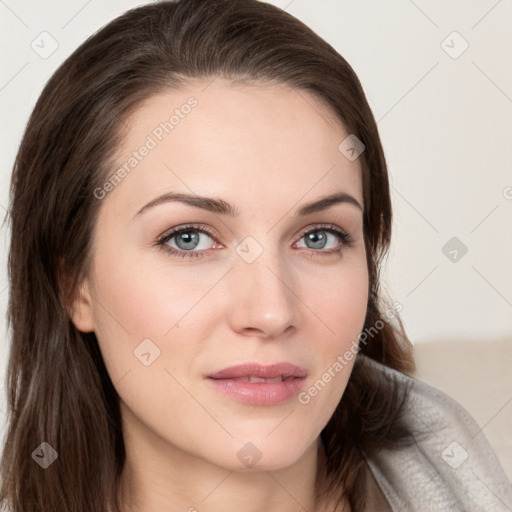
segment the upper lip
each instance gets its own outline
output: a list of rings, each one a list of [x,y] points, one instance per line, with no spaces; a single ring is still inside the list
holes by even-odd
[[[289,377],[293,377],[302,378],[307,376],[308,372],[304,369],[289,363],[279,363],[268,365],[262,365],[258,363],[246,363],[223,369],[215,373],[207,375],[208,378],[219,379],[226,379],[252,376],[267,379],[275,378],[280,376],[284,378]]]

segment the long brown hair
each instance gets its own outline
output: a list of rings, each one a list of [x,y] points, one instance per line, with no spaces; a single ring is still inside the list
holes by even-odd
[[[119,484],[125,456],[118,395],[103,363],[95,334],[79,332],[70,320],[69,307],[89,269],[91,242],[100,203],[93,193],[113,171],[113,156],[123,134],[124,121],[145,99],[165,89],[186,86],[187,79],[223,77],[238,81],[267,81],[284,84],[315,95],[329,106],[348,132],[364,142],[365,150],[359,157],[362,170],[365,239],[370,286],[365,329],[374,330],[370,338],[364,340],[340,404],[322,433],[326,457],[323,476],[331,493],[347,492],[353,512],[364,509],[364,458],[378,449],[407,437],[399,416],[406,396],[393,381],[387,380],[368,368],[367,357],[406,373],[413,369],[412,348],[397,314],[393,323],[383,316],[384,303],[379,290],[379,269],[390,244],[392,216],[386,163],[375,121],[358,78],[346,60],[307,26],[281,9],[256,0],[185,0],[158,2],[130,10],[91,36],[62,64],[47,83],[31,115],[15,161],[10,192],[11,243],[8,262],[10,285],[8,325],[13,334],[6,380],[8,399],[8,427],[1,462],[0,503],[13,512],[81,512],[118,511]],[[58,453],[58,460],[43,470],[34,461],[33,451],[45,441]]]

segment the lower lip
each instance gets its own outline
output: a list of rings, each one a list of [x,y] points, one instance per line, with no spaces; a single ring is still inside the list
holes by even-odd
[[[240,402],[247,403],[252,405],[269,406],[278,404],[288,400],[299,393],[306,378],[294,378],[286,381],[278,382],[264,382],[254,383],[244,382],[233,379],[218,379],[208,378],[207,380],[213,384],[216,388]]]

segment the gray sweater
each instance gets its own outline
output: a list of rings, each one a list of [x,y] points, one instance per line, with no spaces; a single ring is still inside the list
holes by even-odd
[[[369,482],[368,504],[365,510],[375,512],[512,512],[512,488],[495,454],[477,423],[459,403],[439,390],[406,375],[370,360],[376,371],[387,372],[404,385],[412,384],[405,412],[406,423],[414,431],[422,433],[416,437],[414,445],[392,450],[383,450],[372,458],[367,458]]]

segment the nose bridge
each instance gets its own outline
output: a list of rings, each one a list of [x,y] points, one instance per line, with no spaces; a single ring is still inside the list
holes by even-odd
[[[233,319],[238,329],[256,329],[262,331],[269,336],[277,336],[292,325],[296,325],[298,320],[297,311],[297,299],[293,291],[294,286],[292,273],[278,247],[272,246],[270,241],[272,237],[267,235],[265,244],[259,243],[254,237],[247,237],[236,249],[238,257],[235,261],[235,269],[236,291],[234,299]]]

